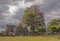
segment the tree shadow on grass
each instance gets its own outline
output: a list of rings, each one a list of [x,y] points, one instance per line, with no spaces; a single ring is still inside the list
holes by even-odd
[[[57,39],[60,39],[60,36],[58,36]]]

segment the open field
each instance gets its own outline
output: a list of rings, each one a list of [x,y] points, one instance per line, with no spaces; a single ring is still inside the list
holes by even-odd
[[[0,37],[0,41],[60,41],[60,36],[18,36],[16,37]]]

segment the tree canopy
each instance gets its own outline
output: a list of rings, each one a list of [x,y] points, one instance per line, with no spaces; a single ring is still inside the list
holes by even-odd
[[[58,17],[57,19],[53,19],[50,23],[50,26],[49,27],[51,32],[60,32],[60,19]]]
[[[27,25],[25,26],[30,26],[32,31],[35,32],[37,27],[38,29],[39,27],[43,30],[40,31],[44,30],[42,29],[45,25],[44,20],[44,13],[40,11],[40,6],[36,5],[34,5],[32,6],[28,8],[27,7],[24,13],[23,20],[23,24]]]

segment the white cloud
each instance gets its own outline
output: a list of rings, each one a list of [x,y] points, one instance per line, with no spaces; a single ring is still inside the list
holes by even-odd
[[[8,24],[9,23],[9,24],[18,24],[19,21],[21,20],[14,18],[17,15],[19,16],[18,13],[15,12],[18,12],[20,10],[20,8],[24,8],[24,2],[23,2],[25,0],[21,1],[21,0],[16,0],[12,2],[9,4],[7,3],[8,5],[6,6],[6,8],[8,7],[8,9],[7,10],[5,9],[4,11],[6,12],[0,13],[0,18],[2,19],[0,20],[0,24]],[[17,3],[18,5],[14,4]],[[19,13],[21,13],[21,11]],[[23,15],[22,14],[20,16]],[[4,0],[5,1],[5,0]],[[4,5],[5,5],[5,4]],[[1,6],[0,6],[1,7]],[[1,9],[1,8],[0,9]]]
[[[40,5],[44,4],[44,1],[42,0],[24,0],[26,1],[25,4],[28,8],[29,7],[35,4],[36,5]]]

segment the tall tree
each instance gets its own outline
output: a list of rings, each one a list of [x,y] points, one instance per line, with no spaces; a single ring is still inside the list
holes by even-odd
[[[41,27],[45,26],[44,19],[44,13],[42,12],[40,12],[40,6],[36,5],[34,5],[26,9],[24,15],[23,19],[23,23],[27,26],[31,26],[31,30],[34,32],[35,32],[35,28],[40,27],[41,25]]]

